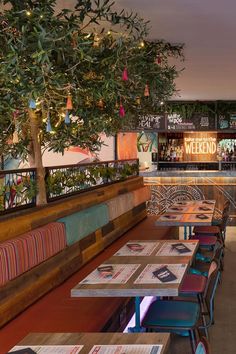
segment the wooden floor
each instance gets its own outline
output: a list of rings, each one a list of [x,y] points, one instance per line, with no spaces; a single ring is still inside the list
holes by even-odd
[[[4,354],[25,336],[30,332],[100,332],[111,316],[122,303],[124,299],[116,298],[99,298],[84,298],[74,299],[70,297],[70,292],[71,288],[85,277],[90,272],[106,259],[110,257],[116,251],[127,241],[131,239],[163,239],[176,237],[176,228],[160,227],[157,228],[154,223],[156,218],[150,216],[128,232],[94,259],[82,268],[64,283],[45,296],[0,330],[0,354]]]

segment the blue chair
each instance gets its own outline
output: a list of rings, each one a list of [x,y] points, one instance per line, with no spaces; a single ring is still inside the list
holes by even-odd
[[[195,353],[196,347],[196,339],[200,331],[204,330],[205,334],[208,335],[208,329],[213,322],[214,314],[214,298],[220,274],[219,269],[215,269],[210,278],[207,291],[205,295],[205,301],[206,311],[203,311],[198,301],[184,301],[180,299],[172,300],[157,300],[151,303],[143,319],[142,324],[146,331],[167,332],[175,333],[179,334],[187,332],[190,338],[192,353]]]

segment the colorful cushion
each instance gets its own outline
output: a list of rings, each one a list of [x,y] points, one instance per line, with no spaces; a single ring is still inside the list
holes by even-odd
[[[10,280],[18,276],[44,261],[65,248],[66,244],[65,228],[63,223],[53,222],[22,235],[11,240],[9,240],[0,244],[0,287]]]
[[[180,288],[180,293],[197,294],[203,293],[205,289],[207,278],[201,275],[193,274],[187,274],[184,278],[184,279]]]
[[[197,323],[199,316],[199,312],[200,308],[198,303],[190,302],[186,301],[162,300],[157,300],[152,303],[149,307],[146,313],[142,322],[142,326],[146,328],[158,327],[185,328],[192,328]]]
[[[109,216],[109,220],[113,220],[124,214],[130,210],[134,207],[133,194],[132,192],[124,194],[123,194],[112,199],[106,202],[107,206],[108,206]]]
[[[193,230],[194,233],[197,234],[209,234],[218,235],[220,232],[220,228],[217,226],[195,226]]]
[[[199,240],[199,246],[213,246],[215,245],[217,241],[217,237],[213,236],[207,236],[203,234],[203,235],[198,234],[200,235],[191,236],[190,239],[193,240]]]
[[[151,192],[149,187],[145,186],[143,187],[133,191],[132,193],[133,193],[134,206],[137,206],[151,199]]]
[[[108,224],[109,220],[108,213],[108,209],[106,204],[99,204],[81,211],[70,215],[60,219],[58,221],[64,223],[66,228],[66,233],[67,245],[71,245],[105,225]]]

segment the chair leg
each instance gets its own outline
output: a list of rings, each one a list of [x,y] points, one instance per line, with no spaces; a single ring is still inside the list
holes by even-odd
[[[194,354],[196,349],[196,343],[195,334],[193,330],[189,330],[189,334],[191,346],[192,352]]]

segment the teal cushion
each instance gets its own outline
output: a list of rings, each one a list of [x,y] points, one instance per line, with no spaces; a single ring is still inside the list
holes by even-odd
[[[63,222],[65,224],[66,230],[67,245],[70,245],[76,242],[100,228],[105,225],[109,222],[108,209],[106,204],[99,204],[81,211],[70,215],[65,217],[58,220],[59,222]]]
[[[160,327],[183,328],[191,328],[195,326],[198,320],[199,316],[199,304],[197,303],[186,301],[176,301],[172,300],[168,301],[161,300],[157,300],[152,303],[148,309],[142,322],[142,326],[146,328],[151,327]]]

